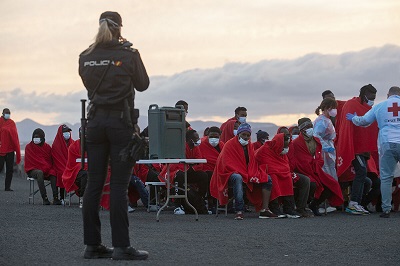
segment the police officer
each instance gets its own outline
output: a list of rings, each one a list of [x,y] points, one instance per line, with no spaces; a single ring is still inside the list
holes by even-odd
[[[396,165],[400,159],[400,87],[391,87],[387,95],[388,99],[374,106],[363,116],[359,116],[350,113],[346,114],[347,120],[351,120],[356,126],[369,126],[375,121],[377,121],[379,129],[378,142],[380,159],[379,163],[380,169],[381,189],[382,199],[382,208],[383,212],[380,217],[385,218],[389,218],[390,214],[392,197],[392,185],[394,172]]]
[[[79,73],[88,92],[89,104],[86,141],[88,158],[88,180],[83,202],[84,243],[86,247],[83,257],[88,259],[103,258],[112,258],[116,260],[146,260],[149,252],[137,250],[130,246],[129,231],[129,222],[127,214],[127,190],[133,164],[121,160],[119,154],[121,150],[127,146],[133,135],[138,130],[137,123],[138,113],[134,106],[134,90],[143,91],[149,87],[149,78],[138,51],[130,47],[132,44],[121,37],[122,18],[117,12],[108,11],[101,14],[99,22],[100,26],[95,41],[90,47],[80,54],[79,63]],[[109,166],[111,170],[110,185],[110,219],[113,249],[109,248],[102,244],[101,237],[101,225],[99,215],[99,205]]]

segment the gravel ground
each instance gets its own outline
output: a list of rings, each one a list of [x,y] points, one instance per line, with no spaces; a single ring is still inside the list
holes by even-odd
[[[150,255],[148,261],[114,261],[106,259],[98,260],[86,260],[82,258],[83,248],[82,216],[77,197],[73,197],[72,207],[56,206],[43,206],[39,195],[35,196],[36,204],[28,204],[29,182],[24,178],[15,176],[12,183],[13,192],[4,192],[4,176],[0,175],[0,265],[124,265],[133,263],[139,265],[264,265],[268,264],[279,265],[291,265],[295,264],[318,265],[400,265],[400,213],[392,213],[389,219],[380,218],[377,213],[366,216],[354,216],[341,212],[330,213],[326,216],[303,219],[281,219],[277,220],[259,219],[257,213],[246,213],[244,221],[235,221],[233,214],[216,216],[214,215],[201,215],[196,223],[194,215],[174,216],[171,210],[162,211],[160,222],[156,222],[156,213],[148,213],[141,207],[137,208],[136,212],[129,214],[131,243],[135,247],[149,251]],[[108,211],[101,211],[103,244],[111,245],[111,237]],[[51,190],[48,186],[48,194],[51,195]]]

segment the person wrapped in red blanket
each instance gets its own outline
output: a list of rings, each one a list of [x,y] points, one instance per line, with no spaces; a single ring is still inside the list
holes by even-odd
[[[273,185],[269,206],[271,211],[282,218],[286,217],[291,218],[300,218],[300,215],[295,210],[293,184],[292,175],[287,154],[289,150],[288,146],[289,146],[290,137],[282,133],[277,133],[271,141],[267,141],[261,148],[257,150],[255,155],[257,161],[261,167],[266,167],[268,170],[268,174],[271,176]],[[281,212],[278,199],[281,199],[283,203],[283,213]]]
[[[26,145],[25,150],[25,157],[24,168],[27,175],[37,180],[38,185],[43,201],[43,205],[50,205],[50,201],[48,199],[45,185],[43,180],[50,180],[53,194],[53,205],[61,205],[61,202],[58,198],[58,190],[56,186],[56,173],[53,167],[51,152],[51,147],[45,141],[45,134],[43,130],[38,128],[33,131],[32,137],[32,141]]]
[[[340,186],[338,182],[333,177],[326,173],[322,169],[324,162],[321,154],[322,146],[319,141],[319,139],[313,136],[313,124],[309,118],[302,118],[298,120],[298,124],[300,131],[300,136],[290,143],[288,155],[291,168],[292,171],[308,176],[310,179],[310,195],[313,199],[309,205],[315,216],[321,216],[318,210],[318,206],[327,199],[328,199],[331,206],[340,206],[343,202],[343,198]]]
[[[65,194],[65,190],[64,185],[62,181],[62,176],[64,172],[68,158],[68,148],[74,141],[71,136],[71,129],[66,125],[64,124],[59,126],[57,133],[52,145],[52,157],[57,179],[57,185],[60,189],[60,200],[63,202]]]
[[[263,146],[266,141],[269,140],[269,135],[266,131],[260,130],[256,133],[257,137],[257,141],[253,143],[253,147],[255,151],[259,149],[262,145]]]
[[[19,141],[18,134],[15,122],[10,118],[11,114],[10,110],[8,108],[4,108],[2,114],[0,118],[0,172],[2,172],[5,162],[6,168],[5,187],[5,191],[14,191],[11,189],[11,185],[13,174],[14,160],[14,156],[16,153],[16,164],[19,164],[21,160],[20,145]]]
[[[377,90],[370,84],[363,86],[360,91],[359,97],[355,97],[347,101],[344,105],[338,122],[340,121],[338,129],[339,137],[336,144],[337,152],[337,174],[340,182],[353,180],[350,201],[346,211],[352,214],[370,214],[361,204],[364,185],[367,178],[367,171],[375,172],[378,177],[375,164],[370,153],[377,151],[378,128],[376,122],[365,128],[357,127],[350,121],[346,120],[346,114],[349,113],[362,116],[370,110],[376,95]]]
[[[76,195],[81,198],[80,207],[82,207],[82,197],[83,197],[87,182],[87,162],[84,163],[84,166],[82,170],[82,163],[80,162],[81,158],[81,140],[77,140],[70,145],[68,149],[68,158],[65,169],[62,176],[62,181],[66,191],[67,192],[75,191]],[[86,152],[85,154],[84,158],[87,158]],[[79,130],[79,134],[82,132]]]
[[[272,182],[266,171],[265,167],[261,169],[255,159],[254,149],[250,140],[251,134],[251,128],[249,124],[245,123],[239,126],[238,131],[238,136],[231,139],[225,144],[217,160],[215,169],[211,179],[210,188],[211,194],[214,198],[218,199],[221,205],[227,205],[229,197],[228,193],[229,187],[232,187],[235,200],[236,220],[243,220],[244,201],[243,198],[243,182],[245,185],[246,193],[248,200],[255,206],[256,211],[260,211],[259,218],[278,218],[275,214],[270,211],[268,206],[271,193]]]
[[[208,177],[208,208],[211,212],[215,212],[215,204],[214,199],[211,195],[210,190],[210,186],[209,185],[216,165],[217,159],[224,146],[224,142],[220,141],[221,130],[217,127],[213,126],[209,128],[208,134],[201,143],[199,147],[203,158],[207,160],[207,163],[203,164],[203,171],[205,171]]]
[[[203,170],[203,165],[201,164],[189,166],[187,170],[187,180],[188,184],[193,184],[197,186],[199,195],[204,204],[204,210],[205,206],[204,199],[207,192],[208,183],[208,179],[207,175]],[[186,152],[185,150],[186,159],[202,159],[202,155],[198,146],[200,145],[201,141],[198,134],[196,130],[188,130],[186,133]],[[184,164],[173,164],[169,167],[170,179],[170,183],[176,185],[180,188],[183,188],[184,184],[185,173]],[[185,214],[185,211],[182,205],[183,203],[181,199],[174,199],[175,207],[174,214],[181,215]],[[165,165],[162,170],[159,176],[159,180],[162,182],[166,182],[167,178],[167,165]],[[175,192],[179,194],[183,193],[182,189],[175,188]]]

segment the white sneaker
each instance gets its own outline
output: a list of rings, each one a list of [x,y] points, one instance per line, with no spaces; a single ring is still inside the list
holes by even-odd
[[[148,208],[148,212],[157,212],[159,210],[159,206],[154,205],[150,205],[150,208]]]
[[[180,207],[179,207],[175,209],[174,212],[175,215],[184,215],[185,213],[185,211]]]
[[[338,210],[334,207],[329,206],[329,207],[326,208],[326,213],[330,213],[335,211]],[[321,213],[325,213],[325,208],[319,208],[319,212]]]
[[[136,210],[128,205],[128,213],[131,213],[135,211]]]
[[[61,199],[61,205],[64,206],[65,204],[65,203],[64,199]]]
[[[355,208],[359,211],[364,215],[366,215],[370,214],[370,212],[364,209],[365,208],[361,205],[355,205]]]

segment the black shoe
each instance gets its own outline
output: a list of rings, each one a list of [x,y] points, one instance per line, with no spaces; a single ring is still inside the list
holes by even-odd
[[[14,191],[10,188],[6,188],[5,191]]]
[[[309,208],[311,209],[315,216],[322,216],[322,214],[320,213],[318,209],[319,209],[318,205],[317,205],[312,202],[309,204]]]
[[[113,253],[113,249],[100,244],[101,245],[87,245],[85,250],[84,253],[84,258],[87,259],[109,258],[111,258]]]
[[[61,199],[60,201],[58,198],[59,197],[54,197],[53,201],[53,205],[62,205]]]
[[[115,260],[146,260],[148,257],[149,253],[147,251],[139,250],[134,249],[136,248],[130,247],[116,247],[115,246],[114,251],[112,254],[112,259]]]
[[[278,218],[287,218],[286,214],[283,213],[280,209],[281,208],[270,208],[270,209],[274,214],[278,216]]]
[[[43,205],[50,205],[50,202],[46,196],[44,199],[43,197]]]
[[[381,215],[380,213],[380,217],[383,218],[390,218],[390,211],[384,211]]]

